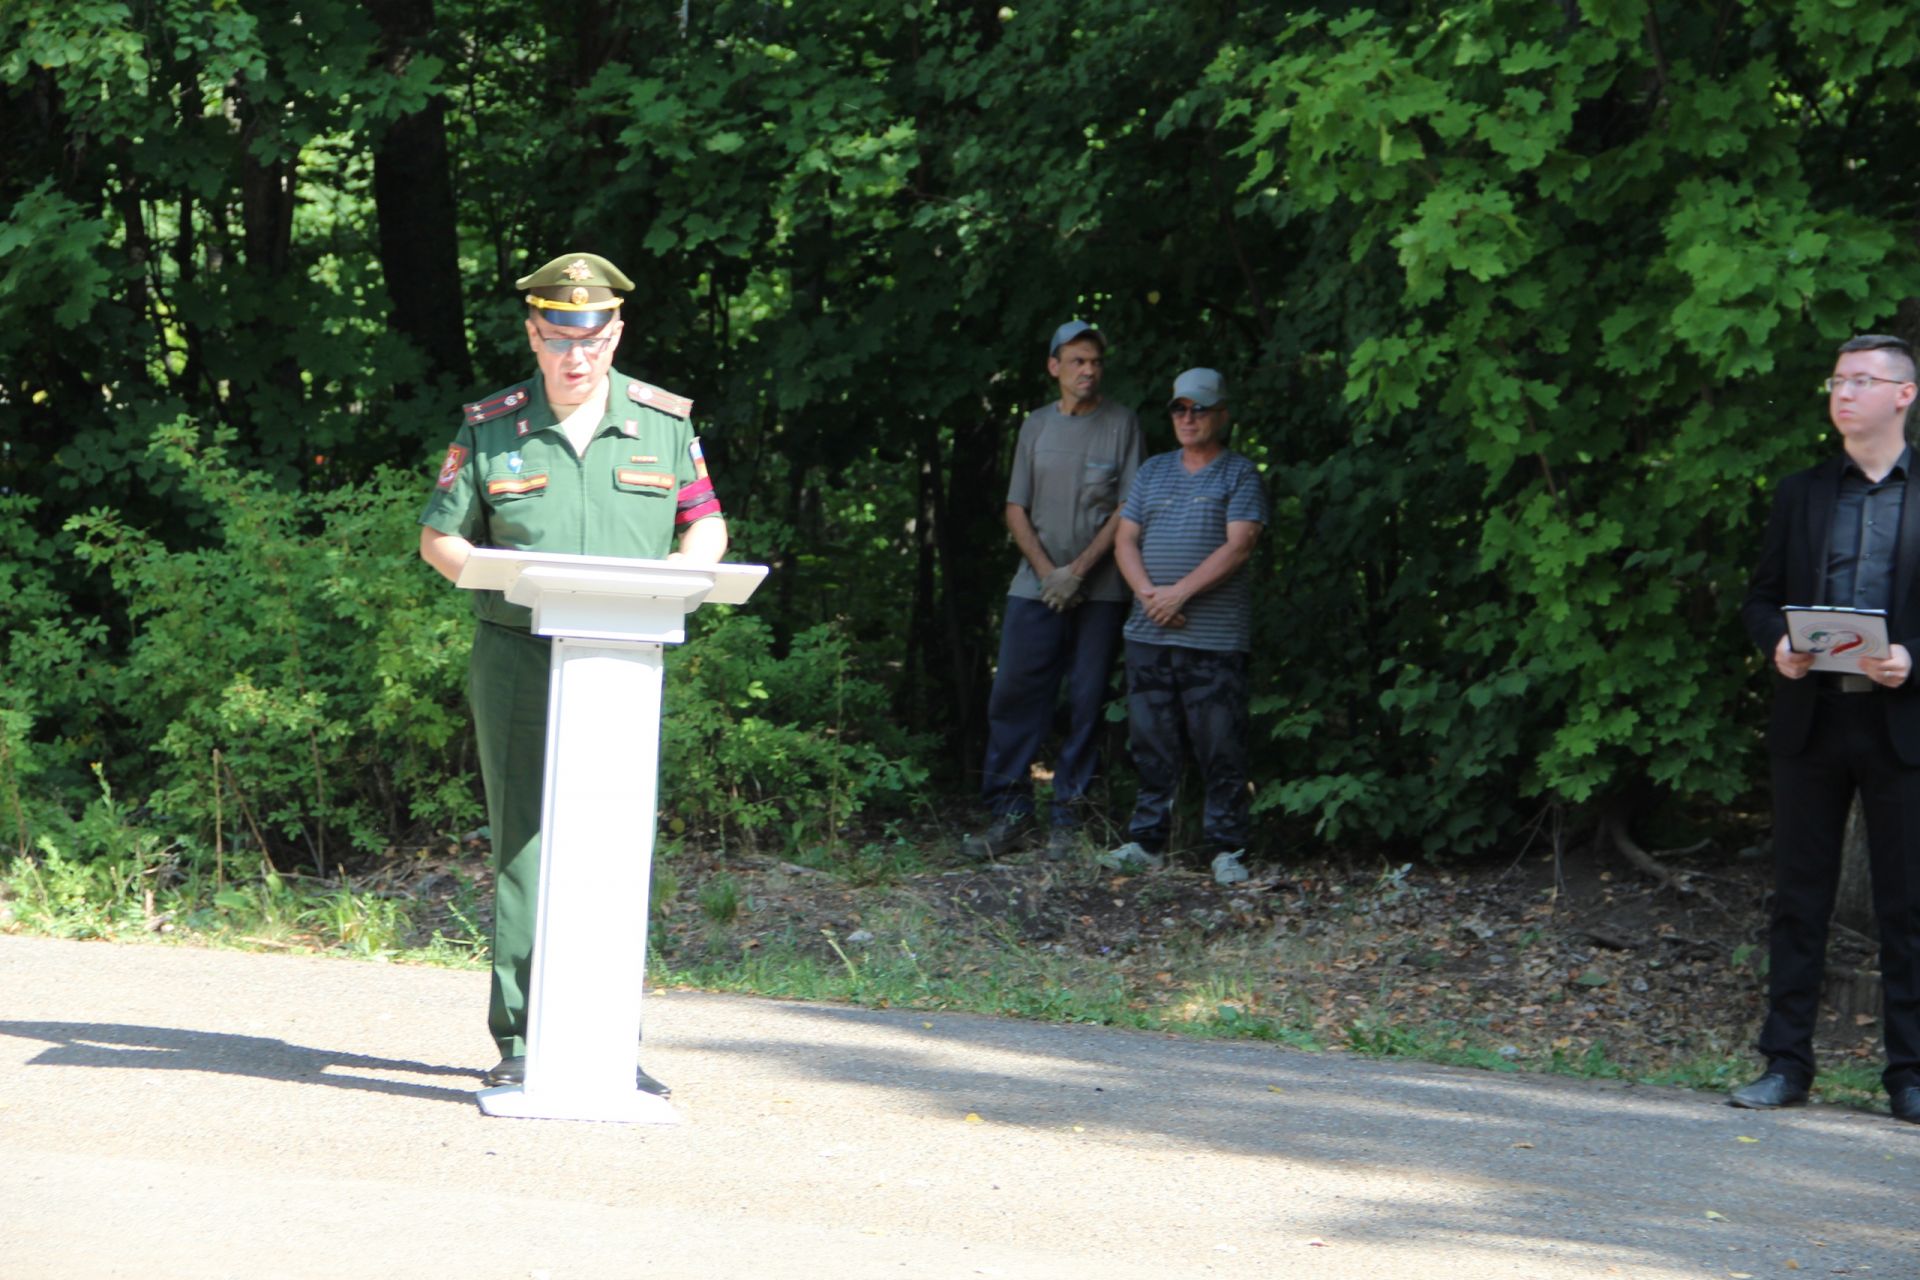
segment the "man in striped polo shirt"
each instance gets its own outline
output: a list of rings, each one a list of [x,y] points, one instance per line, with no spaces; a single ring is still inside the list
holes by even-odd
[[[1169,407],[1180,450],[1154,456],[1141,466],[1122,508],[1113,554],[1136,600],[1124,629],[1131,748],[1141,783],[1126,842],[1099,860],[1112,869],[1134,872],[1160,867],[1168,844],[1172,805],[1184,758],[1183,737],[1193,754],[1205,784],[1203,833],[1212,850],[1212,875],[1223,886],[1248,879],[1243,860],[1249,831],[1247,654],[1250,646],[1251,588],[1245,567],[1268,516],[1267,499],[1256,467],[1224,443],[1230,417],[1225,380],[1213,369],[1193,368],[1177,377]]]

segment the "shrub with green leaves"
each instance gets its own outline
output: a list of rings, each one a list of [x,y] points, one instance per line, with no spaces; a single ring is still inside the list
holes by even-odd
[[[479,821],[464,680],[472,623],[465,598],[420,563],[414,548],[420,477],[384,469],[364,484],[299,494],[232,463],[225,432],[202,433],[184,421],[156,433],[150,461],[192,497],[207,532],[179,544],[101,508],[69,520],[80,557],[106,572],[129,620],[124,661],[100,665],[92,675],[127,741],[152,745],[148,774],[135,773],[155,829],[186,835],[203,858],[220,830],[227,844],[263,842],[283,865],[330,866],[351,855],[375,852],[415,830],[450,831]],[[833,626],[814,626],[776,657],[770,626],[751,614],[715,609],[671,660],[663,752],[663,815],[672,826],[789,848],[838,845],[847,822],[872,807],[904,807],[925,779],[918,742],[890,725],[888,690],[856,673],[851,643]],[[24,713],[0,708],[0,767],[0,807],[8,804],[27,768]]]
[[[194,833],[210,846],[215,822],[266,843],[285,862],[326,867],[351,853],[377,850],[418,824],[441,830],[476,820],[462,691],[469,624],[461,599],[421,565],[414,550],[420,480],[385,468],[363,484],[298,494],[231,463],[226,432],[203,433],[183,421],[156,434],[149,465],[174,475],[208,522],[208,535],[178,544],[102,508],[70,519],[81,557],[105,570],[124,603],[130,630],[123,659],[98,676],[132,739],[154,748],[151,803],[155,822]]]
[[[1521,798],[1583,807],[1665,792],[1726,803],[1756,777],[1755,656],[1733,622],[1771,482],[1828,449],[1817,381],[1845,336],[1895,326],[1902,301],[1920,294],[1912,189],[1875,155],[1915,122],[1906,72],[1920,52],[1913,25],[1813,2],[1719,9],[1607,2],[1573,5],[1449,3],[1301,13],[1272,45],[1224,43],[1208,74],[1239,137],[1247,218],[1313,232],[1321,289],[1303,272],[1293,323],[1320,332],[1334,359],[1301,368],[1310,399],[1339,410],[1324,432],[1298,431],[1288,478],[1312,532],[1297,548],[1288,616],[1352,620],[1340,633],[1296,645],[1259,705],[1291,748],[1289,776],[1266,783],[1261,803],[1311,819],[1321,831],[1416,840],[1431,852],[1471,850],[1515,831]]]
[[[753,613],[715,609],[684,649],[669,656],[661,790],[662,820],[683,828],[710,828],[752,846],[768,840],[783,851],[818,846],[837,849],[849,821],[870,808],[900,809],[912,801],[928,775],[916,757],[924,744],[897,728],[889,715],[890,695],[884,685],[856,674],[850,641],[830,623],[812,627],[794,638],[785,657],[775,656],[771,627]]]

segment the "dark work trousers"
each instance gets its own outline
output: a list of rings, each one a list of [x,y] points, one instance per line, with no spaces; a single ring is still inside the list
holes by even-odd
[[[1859,790],[1867,829],[1875,915],[1881,936],[1886,1065],[1884,1080],[1889,1090],[1920,1084],[1920,767],[1902,765],[1888,736],[1881,692],[1822,692],[1806,745],[1798,755],[1772,757],[1775,819],[1775,887],[1770,937],[1769,1011],[1757,1046],[1772,1068],[1806,1081],[1814,1075],[1813,1037],[1819,1007],[1830,918],[1835,904],[1845,822],[1853,793]]]
[[[520,630],[482,622],[477,624],[468,685],[494,852],[495,893],[489,1026],[503,1057],[525,1054],[529,982],[535,933],[549,692],[551,640]]]
[[[1139,778],[1139,794],[1129,826],[1130,839],[1152,852],[1164,852],[1169,838],[1173,802],[1186,752],[1189,748],[1204,781],[1204,834],[1214,853],[1245,849],[1250,829],[1247,756],[1249,717],[1246,653],[1190,649],[1128,640],[1125,647],[1131,751]]]
[[[1007,598],[997,670],[989,700],[989,735],[982,773],[982,796],[993,815],[1027,815],[1033,808],[1030,768],[1051,728],[1057,698],[1064,683],[1069,725],[1053,764],[1052,821],[1059,826],[1075,825],[1073,806],[1085,796],[1099,767],[1096,740],[1120,629],[1129,605],[1123,602],[1089,601],[1059,613],[1038,599]]]

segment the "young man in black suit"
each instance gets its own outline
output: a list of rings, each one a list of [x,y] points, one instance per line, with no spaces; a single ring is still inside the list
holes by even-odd
[[[1867,823],[1875,914],[1881,935],[1886,1063],[1883,1079],[1895,1118],[1920,1124],[1920,680],[1913,679],[1913,653],[1920,650],[1920,477],[1905,435],[1905,419],[1918,391],[1912,349],[1902,339],[1868,334],[1843,343],[1827,386],[1830,417],[1844,454],[1780,482],[1742,616],[1749,633],[1771,660],[1777,676],[1768,738],[1774,799],[1775,888],[1770,933],[1769,1012],[1756,1046],[1768,1061],[1764,1075],[1731,1093],[1731,1105],[1763,1110],[1805,1101],[1815,1070],[1812,1047],[1847,812],[1857,789]],[[1886,610],[1890,647],[1887,657],[1859,659],[1859,673],[1811,672],[1813,656],[1792,650],[1780,606],[1821,604]]]

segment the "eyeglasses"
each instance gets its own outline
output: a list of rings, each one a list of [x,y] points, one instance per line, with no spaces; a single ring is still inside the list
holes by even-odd
[[[1176,418],[1187,417],[1202,417],[1212,413],[1217,406],[1201,406],[1185,402],[1179,402],[1170,407],[1172,416]]]
[[[1821,385],[1830,395],[1837,392],[1844,387],[1859,395],[1869,390],[1872,383],[1883,382],[1895,385],[1901,385],[1910,380],[1889,379],[1867,375],[1855,375],[1846,377],[1830,377]]]
[[[541,339],[546,350],[553,354],[564,356],[576,348],[591,356],[600,354],[611,340],[607,335],[580,339],[546,338]]]

